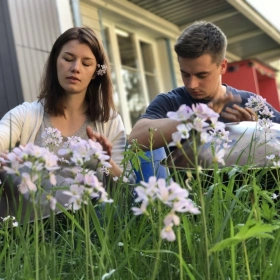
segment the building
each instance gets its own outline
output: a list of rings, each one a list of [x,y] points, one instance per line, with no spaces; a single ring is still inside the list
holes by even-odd
[[[228,38],[228,48],[227,57],[230,62],[252,58],[276,65],[280,58],[280,32],[252,8],[246,1],[236,0],[226,0],[222,1],[212,0],[159,0],[155,1],[145,0],[4,0],[0,2],[0,32],[1,36],[0,53],[0,94],[2,102],[0,104],[0,116],[13,107],[22,102],[35,100],[38,94],[40,77],[48,54],[55,39],[68,28],[74,26],[89,26],[97,32],[105,45],[110,59],[115,92],[115,101],[123,119],[128,134],[132,126],[149,103],[158,93],[167,91],[182,84],[179,68],[173,46],[182,29],[196,20],[205,20],[213,22],[223,30]]]

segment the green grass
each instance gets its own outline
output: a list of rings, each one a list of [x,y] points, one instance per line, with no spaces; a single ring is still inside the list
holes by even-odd
[[[114,186],[109,195],[115,201],[111,204],[99,204],[90,203],[74,213],[69,211],[43,220],[39,219],[32,223],[26,222],[18,227],[9,227],[7,222],[0,222],[0,279],[102,279],[103,275],[113,269],[116,271],[107,279],[158,279],[162,280],[181,279],[223,279],[227,280],[248,279],[260,279],[271,280],[280,279],[280,243],[279,200],[271,199],[272,194],[279,191],[280,181],[277,169],[250,169],[250,166],[240,167],[219,169],[200,173],[195,171],[188,183],[191,187],[190,195],[201,211],[201,215],[180,214],[181,222],[180,226],[174,228],[176,232],[176,241],[168,242],[160,239],[160,233],[167,210],[159,204],[153,205],[149,210],[150,215],[134,216],[130,208],[134,205],[132,197],[133,186],[120,182],[113,182]],[[170,169],[171,177],[186,189],[187,170]]]

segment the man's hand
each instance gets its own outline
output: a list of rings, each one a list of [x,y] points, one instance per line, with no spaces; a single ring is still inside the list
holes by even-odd
[[[241,103],[242,101],[240,95],[234,95],[231,93],[226,93],[223,97],[210,101],[207,105],[213,110],[221,115],[221,116],[229,121],[233,122],[246,121],[257,121],[257,116],[253,110],[249,108],[243,108],[236,104],[237,103]],[[233,103],[232,108],[228,107],[224,108],[228,103]]]
[[[240,95],[234,95],[230,92],[228,93],[226,93],[223,97],[216,99],[214,99],[207,104],[209,108],[210,108],[215,111],[215,112],[220,114],[226,105],[226,104],[231,103],[241,103],[242,101]]]
[[[110,156],[111,159],[112,151],[112,145],[110,141],[104,136],[99,133],[96,132],[92,130],[92,128],[88,126],[86,129],[87,134],[89,139],[93,140],[94,141],[99,142],[102,146],[104,151],[105,151],[108,153],[106,154]]]
[[[226,107],[224,111],[221,112],[221,116],[226,119],[232,122],[247,121],[257,121],[258,118],[256,114],[252,109],[248,108],[249,107],[243,108],[241,107],[236,104],[235,104],[232,106],[233,108]]]

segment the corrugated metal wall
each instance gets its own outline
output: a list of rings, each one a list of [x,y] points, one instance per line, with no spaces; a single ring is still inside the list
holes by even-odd
[[[23,101],[23,98],[20,80],[17,64],[16,54],[12,32],[11,22],[9,15],[8,4],[6,0],[1,0],[0,3],[0,53],[0,119],[7,111]]]
[[[60,30],[55,0],[8,0],[10,16],[16,49],[18,64],[21,79],[24,101],[32,101],[37,98],[39,91],[39,84],[46,59],[55,40],[60,34]]]

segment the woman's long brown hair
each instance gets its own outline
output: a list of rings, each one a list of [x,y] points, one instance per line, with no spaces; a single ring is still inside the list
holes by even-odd
[[[64,101],[66,97],[66,93],[59,83],[57,75],[57,59],[63,46],[68,42],[72,40],[77,40],[81,43],[88,45],[96,58],[97,64],[104,64],[107,66],[107,70],[105,74],[101,76],[95,75],[95,78],[91,80],[88,86],[85,99],[88,103],[88,108],[86,112],[92,121],[96,121],[107,122],[108,120],[116,115],[115,105],[113,99],[113,87],[110,75],[108,59],[103,46],[92,29],[85,27],[75,27],[69,29],[59,36],[53,46],[46,64],[44,74],[41,81],[40,89],[40,93],[38,97],[39,101],[43,104],[45,112],[53,116],[57,116],[61,115],[64,116]]]

